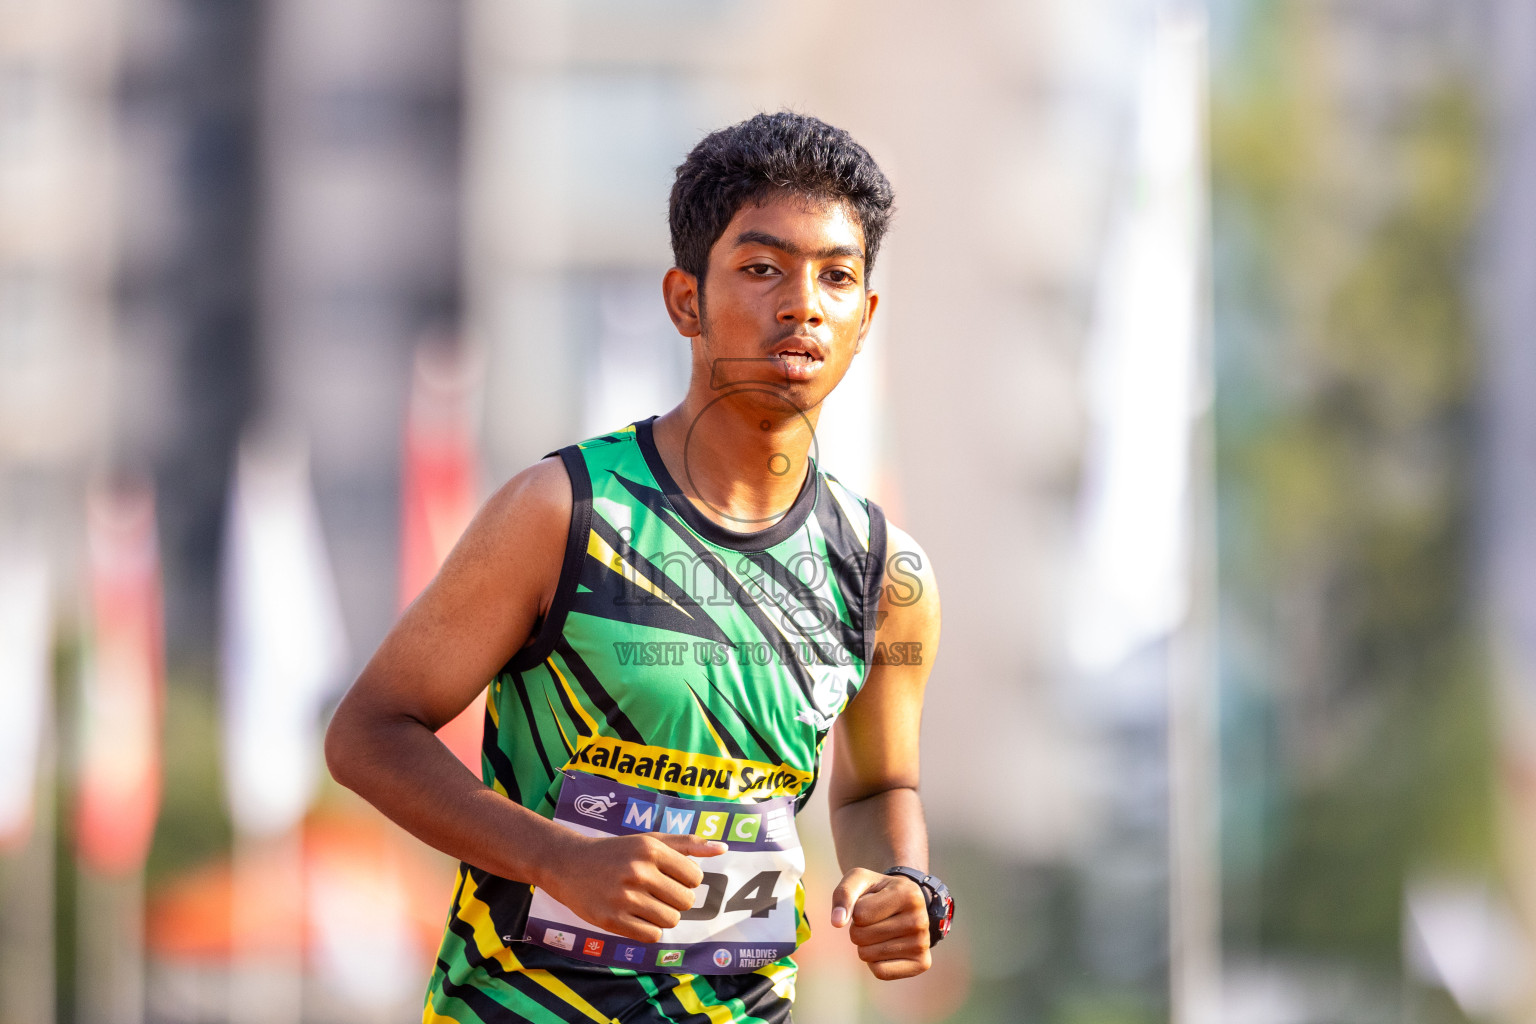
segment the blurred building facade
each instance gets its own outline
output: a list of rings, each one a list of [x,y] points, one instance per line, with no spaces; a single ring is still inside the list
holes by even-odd
[[[112,396],[109,371],[113,351],[115,222],[117,206],[114,118],[117,4],[106,2],[67,12],[46,3],[16,3],[0,12],[0,290],[0,494],[5,505],[2,529],[65,552],[68,526],[54,521],[64,507],[76,509],[71,524],[80,527],[78,492],[86,468],[101,460],[110,431]]]
[[[117,4],[104,1],[65,11],[50,3],[15,3],[0,9],[0,561],[6,574],[18,572],[18,552],[43,569],[43,603],[62,608],[84,593],[73,581],[83,567],[84,495],[87,475],[104,460],[110,429],[115,215],[116,211],[114,113]],[[0,857],[0,1018],[49,1021],[57,996],[69,988],[56,982],[53,951],[57,940],[54,894],[57,879],[53,847],[57,813],[52,798],[60,760],[56,736],[38,736],[39,718],[51,718],[52,694],[42,696],[36,717],[23,712],[41,680],[8,677],[0,681],[8,715],[35,719],[20,726],[34,735],[7,737],[36,754],[35,770],[4,780],[12,807],[23,808],[20,835],[7,835],[8,847]],[[35,639],[46,649],[52,648],[52,606],[36,618],[47,635]],[[0,582],[12,598],[15,578]],[[24,641],[8,632],[7,643]]]
[[[192,655],[214,635],[214,575],[233,448],[243,432],[284,435],[308,446],[352,628],[361,643],[377,642],[392,615],[399,449],[411,351],[429,338],[454,339],[458,302],[459,21],[456,10],[366,1],[326,5],[146,1],[125,5],[118,119],[121,139],[120,331],[125,377],[117,383],[116,434],[121,460],[155,471],[165,493],[163,519],[170,546],[172,644]]]
[[[67,865],[71,830],[53,834],[55,781],[66,826],[77,728],[74,692],[82,636],[84,497],[88,481],[121,476],[154,481],[166,564],[171,675],[165,808],[151,865],[152,885],[229,842],[218,787],[215,691],[220,550],[234,454],[242,436],[274,437],[306,447],[344,589],[349,630],[361,644],[375,644],[395,613],[396,487],[411,353],[422,342],[454,343],[459,298],[459,9],[369,2],[324,6],[136,0],[85,4],[14,3],[0,14],[0,539],[52,550],[60,673],[45,757],[60,756],[57,780],[45,772],[31,851],[4,864],[5,1020],[99,1019],[224,1019],[228,1000],[192,975],[152,971],[146,1006],[129,988],[100,1000],[80,962],[87,954],[72,918],[75,880],[49,872],[55,840]]]

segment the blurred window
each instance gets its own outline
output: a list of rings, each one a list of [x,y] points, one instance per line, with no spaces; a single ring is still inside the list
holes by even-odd
[[[37,267],[11,266],[0,270],[0,365],[13,370],[44,358],[57,334],[56,323],[59,311],[58,282]]]
[[[660,284],[663,268],[646,271],[605,271],[570,274],[567,283],[573,349],[583,353],[581,381],[581,436],[592,436],[662,412],[679,402],[687,386],[689,367],[689,341],[676,332],[661,302]]]
[[[498,135],[506,141],[505,165],[512,173],[523,236],[516,244],[533,249],[545,244],[544,227],[564,233],[567,261],[578,264],[649,263],[667,254],[666,204],[675,168],[706,130],[721,122],[707,83],[685,76],[651,71],[609,73],[585,72],[516,81],[506,115],[512,119]]]
[[[9,161],[32,154],[37,150],[41,133],[45,83],[42,71],[28,64],[14,59],[0,62],[0,158]]]

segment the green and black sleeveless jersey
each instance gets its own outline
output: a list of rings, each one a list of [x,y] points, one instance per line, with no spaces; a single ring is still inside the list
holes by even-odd
[[[566,770],[584,771],[631,786],[696,799],[748,801],[794,794],[802,808],[816,782],[823,742],[837,715],[862,686],[871,660],[886,544],[882,511],[814,466],[791,509],[775,526],[756,533],[731,532],[703,516],[684,495],[656,453],[649,420],[559,451],[573,491],[571,523],[557,593],[538,634],[493,680],[487,699],[482,765],[485,784],[547,817],[553,816]],[[788,957],[752,973],[709,976],[645,973],[567,958],[521,939],[533,890],[528,884],[462,865],[425,1007],[425,1022],[685,1022],[788,1021],[796,968]],[[795,894],[800,942],[808,935],[801,890]]]

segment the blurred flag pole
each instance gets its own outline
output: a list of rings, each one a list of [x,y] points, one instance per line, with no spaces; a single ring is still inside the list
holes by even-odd
[[[1170,642],[1169,707],[1170,833],[1170,993],[1173,1024],[1214,1024],[1222,1018],[1221,965],[1220,773],[1217,665],[1217,591],[1214,442],[1211,412],[1215,385],[1211,346],[1208,148],[1208,37],[1203,4],[1190,2],[1165,17],[1158,30],[1158,103],[1167,107],[1154,116],[1163,123],[1169,151],[1155,161],[1171,208],[1168,241],[1181,261],[1179,290],[1169,300],[1187,304],[1188,310],[1175,315],[1187,333],[1192,391],[1187,415],[1189,463],[1186,505],[1188,613]]]
[[[153,492],[146,481],[93,487],[87,507],[87,574],[89,593],[89,634],[81,677],[75,820],[79,872],[76,975],[81,1019],[90,1023],[139,1024],[145,1019],[144,940],[144,867],[155,829],[161,794],[161,724],[164,705],[162,595]]]
[[[1210,467],[1209,418],[1207,187],[1205,174],[1206,32],[1203,10],[1190,0],[1163,0],[1137,88],[1134,168],[1107,246],[1086,371],[1091,428],[1080,530],[1082,569],[1069,632],[1073,660],[1087,675],[1109,679],[1149,651],[1163,652],[1168,737],[1169,991],[1175,1024],[1207,1024],[1219,1016],[1221,964],[1219,926],[1218,791],[1215,746],[1213,479]]]
[[[228,796],[235,828],[230,1019],[235,1024],[296,1024],[301,1020],[305,944],[305,896],[301,823],[319,781],[322,706],[342,680],[348,662],[341,614],[310,483],[307,454],[299,444],[249,436],[240,445],[230,500],[223,571],[222,646],[224,748]]]
[[[54,968],[54,815],[51,728],[53,625],[49,566],[39,547],[8,543],[0,546],[0,680],[6,700],[0,724],[0,882],[0,1024],[49,1024],[55,1017]]]
[[[403,611],[431,581],[475,513],[478,503],[478,479],[473,406],[479,391],[480,364],[464,347],[440,341],[422,344],[416,351],[404,442],[401,488],[401,538],[399,605]],[[485,710],[483,700],[476,700],[437,733],[439,737],[477,777],[481,771],[481,745]]]

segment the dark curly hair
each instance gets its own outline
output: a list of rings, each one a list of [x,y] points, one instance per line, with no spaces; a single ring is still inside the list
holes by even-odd
[[[694,147],[677,171],[669,202],[669,219],[675,266],[694,275],[703,286],[710,250],[737,212],[746,204],[760,204],[776,193],[788,193],[819,201],[844,202],[855,212],[863,228],[866,276],[872,270],[879,245],[893,211],[893,189],[869,153],[846,132],[811,116],[785,111],[759,115],[709,134]]]

